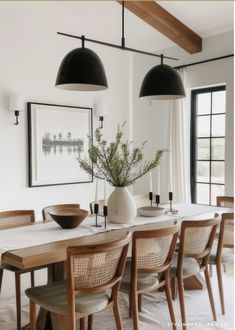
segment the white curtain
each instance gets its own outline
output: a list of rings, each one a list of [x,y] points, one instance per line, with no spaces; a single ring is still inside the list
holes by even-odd
[[[168,155],[169,159],[169,191],[173,191],[173,196],[174,202],[186,203],[191,201],[190,190],[190,169],[189,167],[190,163],[189,142],[190,138],[189,119],[189,115],[187,112],[191,110],[186,108],[186,99],[180,99],[171,101],[170,113],[169,134],[169,151]],[[186,79],[186,69],[181,69],[179,73],[183,82],[186,91],[187,84]]]

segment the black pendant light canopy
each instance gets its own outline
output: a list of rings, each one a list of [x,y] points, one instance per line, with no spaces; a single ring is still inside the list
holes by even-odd
[[[185,98],[185,92],[183,84],[180,76],[176,70],[170,66],[163,64],[163,55],[161,55],[161,64],[154,67],[147,73],[142,83],[142,84],[139,96],[140,98],[152,100],[167,100]]]
[[[73,50],[66,55],[63,60],[60,66],[57,77],[55,85],[59,88],[67,90],[80,91],[96,91],[103,90],[108,88],[106,76],[105,72],[104,67],[100,59],[95,52],[89,49],[84,47],[84,39],[82,39],[82,47]]]

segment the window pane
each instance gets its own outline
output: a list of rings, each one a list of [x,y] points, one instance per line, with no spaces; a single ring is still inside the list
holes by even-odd
[[[211,93],[205,93],[201,94],[198,94],[197,97],[197,114],[199,115],[204,114],[208,114],[210,113],[211,103]]]
[[[197,117],[197,136],[200,137],[209,137],[210,135],[210,116],[203,116],[201,117]]]
[[[214,138],[216,139],[212,139],[212,160],[224,160],[225,158],[225,139],[223,138]]]
[[[204,162],[200,161],[197,161],[197,176],[196,181],[199,182],[209,182],[209,162],[203,161]]]
[[[211,163],[211,182],[214,183],[224,183],[224,162],[218,162],[214,161],[212,162]]]
[[[225,112],[225,107],[226,97],[225,99],[226,94],[225,91],[219,91],[217,92],[213,92],[212,95],[212,113],[220,113]]]
[[[209,160],[210,156],[210,140],[208,139],[197,139],[197,159]]]
[[[212,117],[212,136],[225,136],[225,115],[215,115],[213,116]]]
[[[224,194],[224,186],[222,185],[211,185],[211,205],[216,205],[216,197],[219,196],[223,196]]]
[[[209,204],[209,185],[207,184],[197,184],[196,187],[197,194],[196,201],[197,203],[202,204]]]

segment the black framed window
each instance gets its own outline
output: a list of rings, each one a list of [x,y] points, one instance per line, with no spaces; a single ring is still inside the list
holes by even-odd
[[[225,124],[226,102],[226,91],[225,86],[217,86],[215,87],[192,90],[191,95],[191,186],[192,202],[194,203],[212,205],[216,205],[216,196],[224,194],[225,164]]]

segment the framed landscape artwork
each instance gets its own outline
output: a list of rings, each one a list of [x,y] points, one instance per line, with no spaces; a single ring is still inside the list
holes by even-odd
[[[29,153],[29,187],[78,183],[92,182],[93,178],[79,167],[79,157],[89,159],[88,154],[89,147],[92,146],[92,109],[90,108],[69,106],[38,103],[28,103],[28,131]]]

